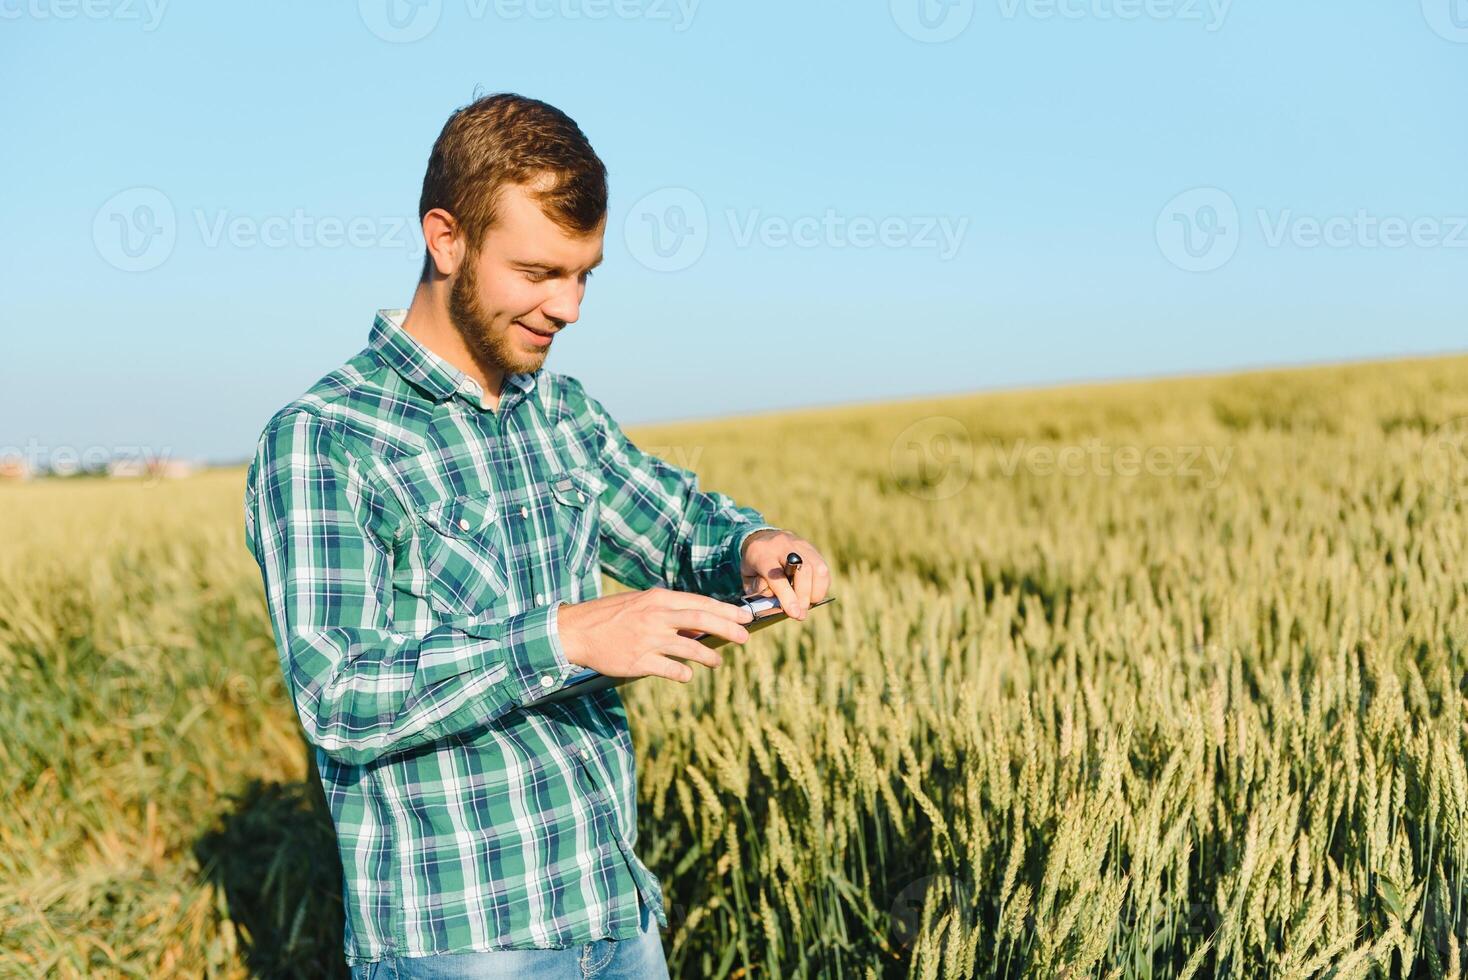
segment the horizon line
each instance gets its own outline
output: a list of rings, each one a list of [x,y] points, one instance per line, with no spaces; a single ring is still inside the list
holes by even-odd
[[[1052,391],[1071,388],[1104,387],[1138,383],[1175,381],[1277,372],[1302,371],[1326,368],[1384,364],[1468,356],[1468,347],[1421,352],[1274,362],[1245,362],[1218,368],[1137,374],[1076,376],[1047,381],[1017,383],[899,395],[893,397],[799,404],[744,412],[635,420],[618,420],[623,427],[656,428],[755,419],[784,414],[864,408],[989,395]],[[226,468],[249,464],[250,457],[220,457],[198,456],[186,460],[210,468]]]
[[[1024,382],[905,395],[876,399],[812,403],[717,415],[689,416],[667,419],[620,422],[625,426],[658,427],[748,419],[799,412],[815,412],[838,409],[851,409],[985,395],[1051,391],[1059,389],[1115,386],[1133,383],[1175,381],[1277,372],[1304,371],[1323,368],[1395,363],[1468,356],[1468,347],[1423,352],[1293,361],[1242,363],[1214,369],[1194,369],[1146,374],[1078,376],[1050,381]]]

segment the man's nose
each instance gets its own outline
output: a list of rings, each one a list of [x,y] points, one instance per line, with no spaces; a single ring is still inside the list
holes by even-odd
[[[581,296],[579,284],[572,280],[559,280],[552,296],[540,307],[545,316],[561,325],[574,322],[578,319]]]

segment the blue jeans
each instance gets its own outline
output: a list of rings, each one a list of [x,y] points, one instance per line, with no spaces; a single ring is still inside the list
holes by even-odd
[[[639,900],[642,933],[637,937],[621,941],[605,938],[562,949],[521,949],[434,955],[422,957],[386,957],[379,961],[350,968],[352,980],[520,980],[668,980],[669,976],[659,929],[650,909]]]

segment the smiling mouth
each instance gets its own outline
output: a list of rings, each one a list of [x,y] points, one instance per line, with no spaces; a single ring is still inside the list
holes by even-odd
[[[520,325],[530,332],[542,337],[549,338],[555,336],[555,331],[547,332],[534,329],[525,324],[521,321],[515,321]]]

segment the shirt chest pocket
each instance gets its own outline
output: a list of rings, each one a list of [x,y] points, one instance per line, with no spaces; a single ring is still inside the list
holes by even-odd
[[[508,539],[497,497],[491,492],[477,492],[447,498],[424,506],[417,515],[421,523],[418,539],[421,568],[420,594],[441,611],[456,616],[481,614],[502,603],[509,590]]]
[[[599,500],[606,481],[594,470],[587,467],[572,467],[551,480],[551,490],[562,540],[562,553],[565,557],[572,575],[581,575],[593,569],[597,563],[600,538]]]

